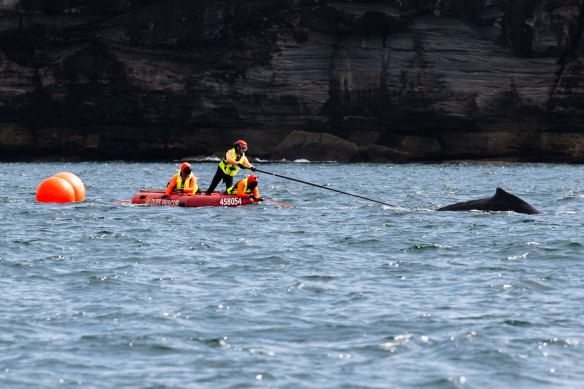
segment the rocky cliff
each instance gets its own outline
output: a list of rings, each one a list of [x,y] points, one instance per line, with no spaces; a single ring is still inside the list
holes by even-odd
[[[265,159],[296,159],[355,161],[438,161],[460,159],[584,162],[584,68],[583,64],[584,0],[400,0],[356,1],[296,0],[52,0],[0,0],[0,160],[60,157],[75,159],[160,159],[203,156],[225,150],[236,139],[245,138],[250,145],[249,155]]]

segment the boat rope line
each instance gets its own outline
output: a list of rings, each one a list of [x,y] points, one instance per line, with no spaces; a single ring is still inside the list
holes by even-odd
[[[347,192],[342,191],[335,189],[312,183],[289,177],[284,176],[277,174],[265,171],[255,168],[255,171],[262,173],[271,175],[277,177],[290,180],[309,185],[336,192],[339,193],[355,197],[374,202],[391,207],[396,207],[393,205],[389,204],[362,196]]]
[[[284,206],[292,208],[294,207],[291,205],[286,204],[282,203],[267,199],[264,197],[262,197],[263,200],[268,202]]]

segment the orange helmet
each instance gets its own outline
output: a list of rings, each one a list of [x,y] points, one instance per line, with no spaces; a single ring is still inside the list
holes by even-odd
[[[235,142],[235,147],[239,147],[242,151],[246,151],[247,149],[247,144],[246,142],[242,140],[237,140],[239,141]]]
[[[188,162],[184,162],[181,166],[180,171],[181,169],[181,174],[186,174],[186,175],[190,174],[192,170],[191,171],[191,166]]]
[[[258,180],[256,176],[254,175],[249,175],[247,179],[248,185],[254,183],[257,185]]]

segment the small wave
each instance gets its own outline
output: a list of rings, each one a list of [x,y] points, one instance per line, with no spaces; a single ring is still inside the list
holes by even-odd
[[[526,280],[527,281],[523,281],[523,283],[524,285],[533,289],[540,290],[546,290],[546,291],[550,290],[554,290],[554,288],[548,286],[536,281]]]
[[[382,205],[382,209],[384,210],[388,210],[399,211],[411,212],[411,209],[401,207],[393,206]]]
[[[506,320],[502,323],[512,326],[521,327],[529,327],[533,326],[533,323],[527,321],[517,320]]]
[[[436,211],[436,209],[432,209],[423,207],[416,207],[415,209],[416,211],[425,212],[432,212]]]
[[[526,253],[520,255],[512,256],[508,256],[507,259],[509,261],[515,261],[521,259],[525,259],[527,258],[529,253],[526,252]]]
[[[87,278],[87,280],[85,281],[87,285],[101,285],[105,284],[118,283],[119,281],[119,275],[115,274],[113,275],[109,275],[99,276],[93,275]]]
[[[403,335],[399,335],[394,337],[389,341],[381,344],[378,346],[393,353],[397,352],[399,348],[401,348],[408,344],[413,335],[411,334],[405,334]]]
[[[556,345],[564,348],[568,347],[572,347],[579,346],[583,343],[580,340],[572,338],[560,339],[562,338],[552,338],[544,340],[543,340],[539,342],[542,346],[546,347],[552,345]]]
[[[338,161],[331,160],[329,161],[312,161],[307,159],[301,158],[290,161],[286,159],[282,159],[277,161],[266,161],[268,162],[272,162],[277,163],[275,162],[286,163],[290,162],[297,163],[338,163]]]
[[[216,162],[221,160],[219,157],[212,155],[208,156],[191,156],[182,158],[181,161],[186,161],[205,162]]]
[[[453,247],[451,246],[439,244],[417,244],[412,246],[405,250],[407,251],[430,250],[443,249],[450,249]]]

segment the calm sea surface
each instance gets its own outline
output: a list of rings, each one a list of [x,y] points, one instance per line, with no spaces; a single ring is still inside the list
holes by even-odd
[[[295,208],[266,203],[236,208],[174,208],[114,203],[129,199],[141,188],[162,188],[176,171],[180,163],[1,163],[0,170],[0,388],[78,387],[99,388],[388,388],[576,388],[584,386],[584,175],[583,166],[490,164],[477,165],[258,163],[260,169],[394,204],[394,208],[264,174],[258,174],[261,195]],[[469,212],[434,212],[440,205],[492,196],[496,187],[504,188],[544,212],[539,215]],[[36,188],[43,179],[63,171],[75,173],[86,183],[86,201],[72,204],[42,204],[35,201]],[[192,166],[205,190],[216,169],[216,163],[200,163]]]

